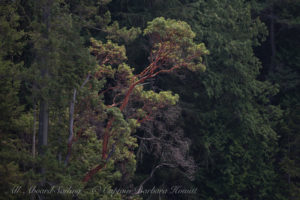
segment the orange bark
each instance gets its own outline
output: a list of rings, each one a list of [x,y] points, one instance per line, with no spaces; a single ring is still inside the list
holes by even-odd
[[[167,54],[167,52],[164,45],[162,45],[160,49],[158,51],[158,55],[152,63],[140,73],[136,75],[132,78],[131,83],[128,90],[125,95],[124,99],[121,104],[120,109],[122,111],[125,109],[128,104],[131,95],[134,89],[137,85],[142,83],[146,81],[147,79],[152,78],[156,76],[161,73],[168,73],[187,64],[181,63],[174,66],[169,69],[161,69],[157,71],[156,70],[160,68],[159,62],[164,60],[166,56],[159,56],[163,53]],[[115,119],[113,117],[108,121],[103,138],[102,153],[102,159],[106,163],[102,165],[99,165],[88,172],[85,176],[83,180],[85,182],[89,181],[90,178],[100,170],[104,168],[105,168],[108,158],[107,160],[108,150],[108,146],[110,135],[110,131],[113,123]],[[145,118],[138,120],[139,122],[143,122],[150,119],[150,114],[145,117]],[[140,78],[137,80],[135,79]]]

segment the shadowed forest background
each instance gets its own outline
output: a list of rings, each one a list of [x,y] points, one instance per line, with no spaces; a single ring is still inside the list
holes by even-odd
[[[300,0],[38,0],[0,0],[0,181],[0,199],[6,200],[11,199],[65,199],[80,200],[109,199],[220,200],[300,200],[300,125],[299,83],[300,57]]]

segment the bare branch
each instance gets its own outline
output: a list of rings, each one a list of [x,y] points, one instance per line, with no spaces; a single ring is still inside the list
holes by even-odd
[[[142,191],[144,184],[150,180],[153,176],[156,170],[164,166],[173,167],[175,166],[169,163],[161,163],[159,164],[155,167],[153,168],[151,172],[149,177],[148,177],[139,185],[138,190],[134,193],[136,194],[140,194]]]

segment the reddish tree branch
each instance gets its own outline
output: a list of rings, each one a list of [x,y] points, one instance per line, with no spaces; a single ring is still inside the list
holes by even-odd
[[[161,73],[168,73],[173,71],[174,70],[187,65],[187,63],[183,63],[177,64],[169,69],[163,69],[156,71],[161,66],[161,62],[159,65],[159,61],[160,61],[164,62],[168,55],[171,50],[172,49],[166,49],[167,44],[166,43],[162,43],[162,44],[156,53],[156,57],[154,61],[150,62],[152,63],[140,73],[132,77],[130,85],[121,104],[120,108],[120,112],[124,110],[128,104],[131,95],[134,89],[137,85],[142,83],[146,81],[148,79],[156,76]],[[102,151],[102,160],[106,160],[108,157],[107,153],[108,151],[108,146],[111,128],[114,121],[115,121],[115,117],[111,117],[107,124],[103,138]],[[99,165],[88,172],[85,176],[83,180],[85,182],[86,182],[95,174],[106,166],[106,163],[102,165]],[[137,120],[141,123],[150,118],[152,112],[150,112],[145,118]],[[159,165],[152,171],[151,176],[152,176],[155,170],[161,166],[162,165]],[[139,189],[140,190],[143,185],[147,180],[145,180],[141,185]],[[192,57],[189,57],[185,60],[189,60],[193,59],[193,55]],[[137,80],[135,79],[140,78]]]
[[[92,176],[98,172],[98,171],[102,169],[106,166],[106,162],[103,164],[101,164],[91,170],[87,173],[83,179],[83,182],[88,182]]]

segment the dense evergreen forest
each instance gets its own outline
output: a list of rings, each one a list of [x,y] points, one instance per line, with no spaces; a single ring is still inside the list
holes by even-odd
[[[0,0],[0,181],[0,200],[48,200],[53,199],[60,200],[142,200],[300,200],[300,95],[299,91],[300,53],[300,0]]]

